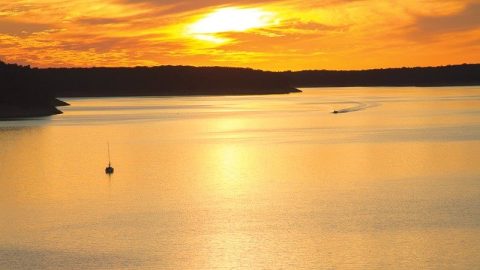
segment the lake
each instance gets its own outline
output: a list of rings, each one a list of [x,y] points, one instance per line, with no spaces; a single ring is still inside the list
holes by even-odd
[[[480,269],[480,87],[396,88],[388,87],[358,88],[309,88],[298,94],[258,96],[75,98],[64,99],[72,105],[62,108],[64,114],[46,118],[0,122],[0,269],[406,269]],[[114,173],[110,177],[103,172],[108,162],[107,141],[110,145]]]

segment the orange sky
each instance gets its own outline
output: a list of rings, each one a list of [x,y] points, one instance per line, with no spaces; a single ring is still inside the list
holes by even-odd
[[[275,70],[326,69],[356,69],[411,66],[423,66],[468,63],[480,63],[480,0],[326,0],[308,1],[290,0],[280,1],[258,0],[203,1],[147,0],[0,0],[0,59],[8,62],[26,64],[39,67],[172,65],[221,66],[236,66]]]

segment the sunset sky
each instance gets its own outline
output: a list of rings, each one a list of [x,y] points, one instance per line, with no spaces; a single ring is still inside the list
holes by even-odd
[[[357,69],[414,66],[424,66],[469,63],[480,63],[480,0],[320,0],[316,1],[220,0],[192,1],[158,0],[0,0],[0,59],[12,63],[28,64],[36,67],[189,65],[204,66],[237,66],[273,70],[325,69]]]

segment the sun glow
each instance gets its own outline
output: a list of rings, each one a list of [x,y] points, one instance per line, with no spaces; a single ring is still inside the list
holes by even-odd
[[[221,8],[209,14],[192,24],[188,29],[188,33],[199,39],[218,43],[227,41],[227,38],[218,37],[216,34],[232,32],[244,32],[252,29],[256,29],[277,24],[279,20],[275,18],[275,13],[258,8],[237,8],[231,7],[229,8]]]
[[[37,67],[140,66],[172,65],[221,66],[238,66],[270,70],[339,69],[362,69],[404,66],[432,66],[459,63],[480,63],[480,50],[480,26],[477,22],[480,9],[479,0],[418,1],[332,0],[326,1],[268,0],[195,0],[189,1],[153,0],[0,0],[0,61],[26,64]],[[365,55],[371,56],[366,60]]]

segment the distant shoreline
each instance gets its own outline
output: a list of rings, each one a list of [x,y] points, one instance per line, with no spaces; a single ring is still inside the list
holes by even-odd
[[[296,87],[373,87],[377,86],[382,87],[430,87],[453,86],[471,86],[480,85],[480,64],[465,64],[461,65],[454,65],[434,67],[396,68],[382,69],[360,70],[341,71],[323,70],[310,70],[293,72],[289,71],[284,73],[290,83]]]
[[[55,107],[63,105],[56,97],[117,97],[150,96],[168,97],[179,96],[210,96],[255,95],[285,94],[302,92],[297,88],[308,87],[431,87],[454,86],[473,86],[480,85],[480,64],[469,64],[435,67],[381,69],[352,71],[340,71],[318,70],[275,72],[241,68],[215,67],[171,66],[120,68],[49,68],[41,69],[13,64],[7,64],[0,61],[0,119],[54,115],[62,112]]]
[[[476,86],[480,86],[480,81],[479,83],[459,84],[408,84],[402,85],[384,84],[386,85],[378,84],[354,84],[348,85],[350,84],[334,85],[335,84],[329,85],[319,84],[309,85],[298,85],[294,87],[297,88],[337,88],[360,87],[412,87],[416,87],[420,88],[427,87],[461,87]]]
[[[82,95],[78,94],[72,95],[66,95],[58,96],[57,99],[68,98],[98,98],[131,97],[203,97],[226,96],[256,96],[273,95],[284,94],[301,93],[302,91],[294,86],[289,88],[284,88],[280,90],[272,89],[274,90],[252,91],[248,90],[224,91],[226,92],[219,91],[213,94],[208,92],[208,91],[204,93],[200,92],[194,94],[184,93],[160,94],[152,94],[138,95],[132,91],[132,93],[112,95]]]
[[[124,68],[54,68],[40,69],[0,62],[0,118],[43,116],[61,113],[56,107],[58,103],[57,97],[93,97],[148,96],[194,96],[249,95],[286,94],[302,92],[291,86],[282,74],[242,68],[210,67],[172,66]]]

